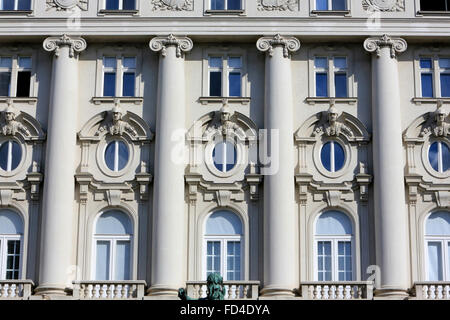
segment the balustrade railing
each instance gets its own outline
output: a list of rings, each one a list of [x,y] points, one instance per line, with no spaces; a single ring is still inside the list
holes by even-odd
[[[259,281],[224,281],[225,293],[225,300],[257,300],[259,297]],[[190,297],[195,299],[204,298],[207,296],[207,290],[206,281],[186,281],[187,289],[187,295]]]
[[[450,300],[450,282],[421,282],[419,283],[415,283],[414,288],[416,299],[421,300]]]
[[[373,300],[373,282],[367,281],[349,281],[347,282],[305,282],[301,284],[301,295],[303,299],[310,300]]]
[[[136,281],[74,281],[73,296],[74,299],[143,299],[145,292],[146,281]]]
[[[0,280],[0,299],[22,299],[26,300],[31,296],[32,292],[32,288],[34,284],[32,280]]]

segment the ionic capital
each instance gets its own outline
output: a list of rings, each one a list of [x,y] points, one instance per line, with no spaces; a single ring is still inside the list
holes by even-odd
[[[273,37],[263,37],[258,40],[256,44],[258,50],[264,52],[268,52],[269,56],[273,56],[273,47],[278,46],[283,46],[283,54],[285,58],[289,58],[289,52],[295,52],[299,50],[301,45],[299,40],[294,37],[282,37],[279,33]]]
[[[193,43],[191,39],[187,37],[177,37],[172,34],[168,35],[170,36],[164,37],[156,37],[151,40],[149,44],[151,50],[158,52],[160,51],[162,56],[166,56],[167,52],[166,50],[167,46],[176,46],[176,57],[181,58],[183,53],[192,50],[193,46]]]
[[[60,37],[50,37],[45,39],[43,43],[43,48],[47,51],[51,52],[54,51],[55,56],[59,57],[60,51],[60,47],[65,46],[69,46],[69,58],[75,58],[75,53],[79,53],[85,50],[87,46],[86,42],[83,38],[79,37],[70,37],[65,34]]]
[[[396,58],[397,54],[407,51],[407,43],[404,39],[400,38],[391,38],[385,34],[381,37],[371,38],[366,39],[364,43],[364,49],[371,53],[376,53],[379,58],[380,56],[380,51],[382,47],[389,47],[391,54],[391,58]]]

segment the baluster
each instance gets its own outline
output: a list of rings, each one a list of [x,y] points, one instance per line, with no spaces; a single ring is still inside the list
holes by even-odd
[[[111,292],[112,294],[111,287],[112,285],[110,284],[105,285],[106,287],[106,298],[111,298]]]
[[[363,295],[363,286],[358,285],[357,288],[357,299],[362,299]]]
[[[328,289],[327,292],[327,299],[331,299],[329,300],[333,299],[333,288],[335,287],[334,285],[330,285],[327,289]]]
[[[330,285],[329,295],[329,299],[335,300],[336,298],[336,285],[332,285],[331,287]]]
[[[9,284],[8,283],[7,296],[8,297],[10,298],[12,295],[12,286]]]
[[[423,299],[428,299],[428,286],[426,285],[425,284],[422,288],[422,293]]]
[[[345,287],[344,285],[344,299],[349,299],[350,294],[351,296],[350,290],[350,286],[346,285]]]
[[[0,284],[0,298],[3,297],[4,293],[3,295],[3,286],[4,285]]]
[[[114,287],[114,291],[113,292],[114,298],[119,298],[120,296],[119,285],[115,285]]]
[[[315,288],[315,292],[314,299],[320,299],[321,297],[321,293],[320,295],[321,290],[321,286],[320,285],[316,285]]]
[[[437,298],[437,290],[435,285],[431,285],[430,288],[430,298],[434,300]]]
[[[449,290],[450,286],[448,285],[447,284],[444,288],[443,293],[443,299],[447,299],[445,300],[449,299]]]
[[[15,288],[14,292],[14,296],[18,298],[20,295],[20,285],[18,284],[16,284],[14,290]]]
[[[126,298],[127,298],[128,294],[127,294],[129,290],[128,289],[128,285],[122,285],[121,296],[123,299]]]
[[[315,286],[311,285],[309,286],[308,287],[308,298],[310,299],[314,299],[314,287]]]
[[[328,291],[328,287],[329,286],[325,285],[323,287],[322,285],[321,295],[322,299],[328,299],[327,293]]]
[[[248,290],[250,286],[251,285],[243,285],[243,298],[248,298]]]

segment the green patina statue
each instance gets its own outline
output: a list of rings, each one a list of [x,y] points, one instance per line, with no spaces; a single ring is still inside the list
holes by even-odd
[[[223,285],[223,279],[221,275],[217,273],[210,273],[207,278],[207,297],[198,299],[194,299],[189,297],[186,293],[185,288],[180,288],[178,292],[178,297],[182,300],[224,300],[225,293],[225,289]]]

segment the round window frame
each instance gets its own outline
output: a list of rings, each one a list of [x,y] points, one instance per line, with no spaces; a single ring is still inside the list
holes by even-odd
[[[26,159],[27,159],[27,149],[25,143],[17,137],[15,136],[6,136],[0,139],[0,145],[8,141],[12,141],[17,143],[21,149],[21,157],[20,161],[18,165],[15,169],[9,171],[3,170],[0,166],[0,176],[5,177],[11,177],[17,174],[21,171]]]
[[[243,143],[238,140],[237,137],[231,136],[227,136],[224,140],[223,136],[217,135],[205,146],[204,155],[204,161],[209,171],[214,175],[221,178],[226,178],[230,177],[234,175],[242,168],[243,162],[244,148]],[[228,171],[224,172],[219,171],[215,166],[212,154],[213,154],[213,151],[217,144],[224,141],[229,142],[233,144],[236,150],[236,163],[232,169]],[[215,141],[219,137],[223,138],[219,141]]]
[[[341,177],[347,173],[350,164],[352,159],[352,152],[350,147],[348,143],[339,137],[326,137],[322,136],[315,144],[313,149],[313,153],[314,163],[318,171],[323,175],[329,178],[337,178]],[[341,169],[335,172],[331,172],[326,169],[322,163],[321,157],[321,153],[323,146],[327,143],[332,141],[337,143],[341,146],[344,151],[345,160],[343,165]]]
[[[450,149],[450,142],[448,139],[439,137],[433,138],[430,137],[423,145],[422,148],[422,162],[424,166],[426,171],[432,176],[436,178],[443,179],[449,178],[450,176],[450,169],[442,173],[439,172],[434,169],[431,164],[429,160],[429,150],[432,144],[436,143],[437,142],[441,142],[445,143]]]
[[[134,153],[135,151],[132,144],[123,137],[113,136],[109,136],[100,143],[97,148],[97,162],[101,172],[107,176],[117,178],[115,177],[120,177],[126,174],[133,161],[134,157]],[[128,150],[128,160],[126,164],[122,169],[118,171],[114,171],[109,168],[106,163],[105,156],[106,149],[108,145],[114,141],[118,141],[123,142],[126,146]]]

